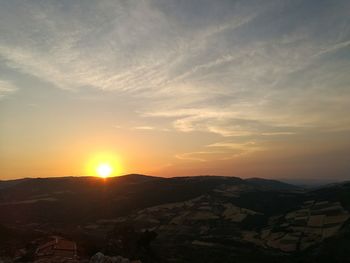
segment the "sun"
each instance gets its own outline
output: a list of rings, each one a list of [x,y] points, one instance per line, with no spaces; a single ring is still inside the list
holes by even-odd
[[[97,176],[101,178],[106,178],[114,176],[121,176],[123,172],[122,160],[121,159],[118,155],[112,152],[99,152],[91,155],[87,160],[85,170],[87,175],[92,176]]]
[[[99,177],[103,178],[107,178],[112,174],[113,170],[112,166],[110,164],[106,163],[102,163],[100,164],[96,167],[96,171]]]

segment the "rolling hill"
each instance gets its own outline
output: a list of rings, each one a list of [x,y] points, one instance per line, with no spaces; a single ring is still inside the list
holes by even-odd
[[[311,190],[302,189],[296,186],[273,180],[254,178],[245,180],[235,177],[207,176],[163,178],[134,174],[106,179],[88,177],[37,178],[6,182],[0,182],[0,229],[4,234],[2,241],[5,247],[22,246],[36,236],[45,236],[58,233],[78,241],[78,245],[90,256],[98,251],[117,253],[129,258],[136,255],[145,262],[237,262],[322,262],[318,254],[323,254],[325,259],[331,257],[331,251],[338,251],[340,263],[350,259],[343,248],[349,243],[350,183],[344,183]],[[121,237],[129,232],[128,242],[149,233],[155,233],[151,254],[135,252],[118,247]]]

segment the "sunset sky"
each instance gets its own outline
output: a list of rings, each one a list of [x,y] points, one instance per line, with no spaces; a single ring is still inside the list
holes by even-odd
[[[133,0],[129,1],[103,0],[88,1],[12,0],[0,0],[0,179],[78,175],[88,174],[87,168],[96,156],[105,155],[113,159],[119,174],[138,173],[161,176],[174,176],[207,174],[286,179],[344,180],[350,177],[350,1],[297,0],[289,1],[245,1]]]

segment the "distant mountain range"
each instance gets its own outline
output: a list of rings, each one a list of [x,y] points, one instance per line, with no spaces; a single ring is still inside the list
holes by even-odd
[[[123,176],[109,178],[105,180],[100,178],[92,177],[31,178],[7,181],[0,181],[0,206],[3,212],[0,216],[0,222],[32,222],[49,220],[51,222],[58,221],[73,222],[78,221],[96,219],[100,217],[113,217],[127,213],[133,210],[164,203],[183,201],[208,193],[223,185],[241,185],[252,190],[295,191],[302,190],[298,187],[277,181],[256,178],[244,180],[236,177],[208,176],[183,177],[167,178],[155,177],[136,174],[130,174]],[[31,208],[29,213],[27,208]]]
[[[0,182],[0,255],[2,247],[21,246],[40,236],[56,233],[73,238],[87,251],[108,251],[107,244],[119,242],[115,230],[131,224],[135,231],[153,231],[158,235],[152,246],[161,260],[148,262],[238,262],[296,262],[320,262],[331,257],[334,261],[333,253],[337,253],[339,260],[350,260],[349,254],[340,250],[350,242],[349,216],[350,206],[350,183],[346,182],[310,190],[278,181],[258,178],[243,179],[235,177],[207,176],[165,178],[133,174],[105,179],[90,177],[32,178]]]

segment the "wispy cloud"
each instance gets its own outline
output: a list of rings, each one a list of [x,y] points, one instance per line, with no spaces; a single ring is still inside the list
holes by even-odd
[[[177,153],[176,158],[183,160],[192,161],[197,161],[202,162],[224,160],[228,160],[239,157],[243,155],[250,154],[259,151],[266,150],[263,146],[253,141],[249,141],[241,143],[227,141],[229,142],[221,142],[210,144],[206,146],[207,150],[199,151],[189,152],[178,154]]]
[[[267,135],[290,135],[295,133],[293,130],[300,127],[288,125],[288,123],[281,120],[274,121],[265,117],[266,118],[257,118],[260,120],[248,119],[251,117],[243,112],[239,112],[239,109],[225,110],[218,108],[203,108],[199,109],[183,109],[179,110],[149,113],[145,114],[145,116],[150,116],[174,118],[173,125],[177,130],[185,132],[198,131],[204,131],[218,134],[225,137],[238,136]]]
[[[262,148],[258,146],[256,142],[252,141],[248,141],[250,142],[239,143],[235,142],[221,142],[208,145],[206,146],[209,147],[221,148],[236,149],[253,149],[255,150],[262,149]]]
[[[133,128],[136,130],[154,130],[155,128],[156,127],[148,126],[138,126]]]
[[[11,82],[4,80],[0,80],[0,99],[2,99],[4,97],[13,93],[17,90],[17,87]]]
[[[190,152],[178,154],[175,157],[180,160],[187,161],[205,162],[210,161],[221,160],[225,160],[227,157],[228,153],[225,151],[196,151],[194,152]]]
[[[130,111],[139,113],[138,120],[130,129],[154,131],[171,126],[178,132],[206,132],[222,137],[218,144],[212,144],[209,148],[222,147],[218,155],[234,156],[237,146],[240,153],[246,149],[255,149],[252,145],[223,144],[221,140],[241,137],[254,141],[262,136],[272,140],[276,137],[308,136],[308,131],[344,129],[350,126],[350,118],[347,113],[350,109],[349,71],[350,61],[348,57],[350,38],[350,29],[347,11],[350,7],[348,1],[338,1],[330,7],[316,1],[299,2],[281,1],[184,1],[106,1],[93,2],[84,1],[56,2],[36,2],[10,1],[0,5],[0,57],[2,67],[23,77],[30,76],[63,90],[78,90],[84,97],[84,92],[92,89],[97,92],[109,91],[106,96],[113,98],[123,97],[125,101],[140,101],[130,106]],[[190,153],[178,155],[180,159],[202,160],[213,152],[203,145],[205,151],[195,150]],[[9,82],[0,82],[0,97],[13,92],[16,88]],[[118,111],[120,106],[115,104],[113,110]],[[122,127],[128,126],[117,123]]]
[[[315,55],[319,56],[329,53],[334,52],[340,49],[346,48],[350,46],[350,40],[346,41],[345,41],[338,43],[334,43],[334,44],[323,49],[318,53]]]

